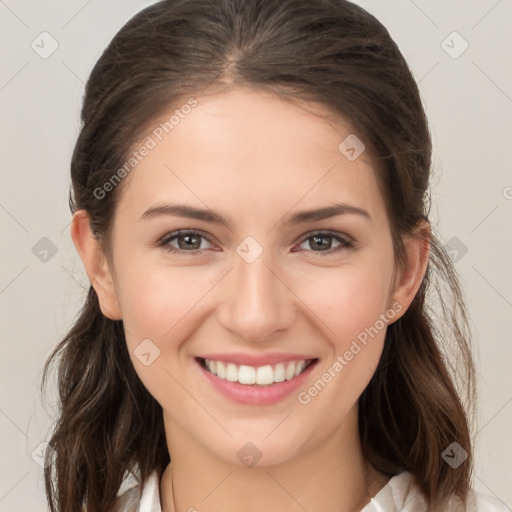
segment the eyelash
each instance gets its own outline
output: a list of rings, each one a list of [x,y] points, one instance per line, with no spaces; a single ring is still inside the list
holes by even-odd
[[[321,256],[331,255],[345,249],[355,249],[355,243],[351,240],[331,231],[314,231],[307,234],[298,245],[301,245],[308,240],[316,236],[328,236],[341,244],[339,246],[325,251],[315,251],[310,249],[308,250]],[[165,247],[166,245],[169,253],[189,253],[192,255],[201,255],[205,249],[201,249],[188,251],[172,247],[167,244],[181,236],[198,236],[203,238],[213,245],[213,243],[206,235],[199,231],[191,230],[179,230],[166,235],[159,241],[158,246]]]

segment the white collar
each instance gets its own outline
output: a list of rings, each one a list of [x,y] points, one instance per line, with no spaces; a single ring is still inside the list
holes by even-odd
[[[387,483],[360,512],[424,512],[426,508],[426,503],[419,490],[412,476],[409,472],[404,471],[390,479]],[[160,497],[160,477],[156,469],[150,475],[146,481],[139,500],[139,492],[140,488],[132,477],[131,482],[125,482],[118,493],[118,497],[113,512],[162,512]],[[455,503],[451,504],[445,512],[510,512],[508,508],[497,499],[488,497],[474,491],[470,491],[467,508],[463,511],[461,507]]]

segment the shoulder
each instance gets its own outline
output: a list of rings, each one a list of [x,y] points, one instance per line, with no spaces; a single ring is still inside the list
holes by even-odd
[[[155,470],[149,476],[141,487],[136,478],[131,473],[126,476],[117,494],[115,505],[111,512],[162,512],[159,489],[160,483],[159,473]]]
[[[387,484],[382,488],[372,500],[361,512],[426,512],[426,502],[412,475],[408,472],[403,472],[391,478]],[[508,508],[500,501],[496,499],[471,490],[468,497],[467,507],[463,509],[459,500],[452,500],[442,512],[510,512]]]
[[[496,498],[488,496],[473,490],[470,494],[468,508],[468,512],[510,512],[510,509],[500,500]]]

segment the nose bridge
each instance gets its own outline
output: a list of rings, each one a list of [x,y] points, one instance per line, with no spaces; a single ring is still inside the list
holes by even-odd
[[[284,329],[290,325],[294,317],[294,307],[292,295],[278,276],[279,272],[272,260],[271,251],[263,251],[254,258],[245,258],[244,254],[234,256],[234,267],[228,278],[228,285],[227,296],[221,307],[220,320],[224,327],[247,340],[253,341],[264,340],[270,336],[276,331]],[[241,244],[242,250],[245,245]]]

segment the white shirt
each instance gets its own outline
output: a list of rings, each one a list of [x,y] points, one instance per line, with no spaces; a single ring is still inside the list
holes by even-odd
[[[422,496],[410,473],[404,472],[391,478],[388,482],[360,512],[424,512],[426,508],[425,501]],[[117,495],[116,505],[112,512],[162,512],[159,489],[160,482],[158,473],[155,471],[147,478],[139,501],[139,487],[133,477],[122,485]],[[464,512],[511,512],[499,499],[489,497],[472,490],[469,495],[467,507]],[[454,503],[441,512],[462,512],[461,506]]]

